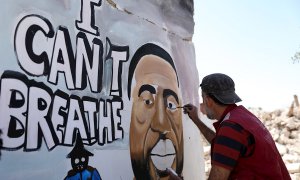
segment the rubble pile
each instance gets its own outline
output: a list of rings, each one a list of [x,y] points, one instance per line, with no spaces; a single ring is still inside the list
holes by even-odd
[[[282,157],[293,180],[300,180],[300,107],[294,108],[292,109],[280,110],[276,110],[271,112],[267,112],[259,108],[247,108],[259,118],[270,132]],[[206,175],[210,174],[209,173],[210,167],[210,145],[205,142],[204,143],[205,167]]]

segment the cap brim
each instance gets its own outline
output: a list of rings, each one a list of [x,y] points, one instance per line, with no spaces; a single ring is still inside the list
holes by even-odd
[[[230,92],[232,93],[221,94],[215,95],[214,93],[215,98],[219,100],[221,103],[226,104],[234,104],[239,102],[242,101],[240,97],[234,92]]]

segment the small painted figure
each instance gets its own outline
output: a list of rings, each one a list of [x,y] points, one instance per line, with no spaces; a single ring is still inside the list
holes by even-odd
[[[82,140],[79,134],[77,134],[76,144],[75,145],[73,149],[67,156],[67,158],[71,158],[71,164],[73,169],[70,170],[65,178],[65,180],[101,180],[101,177],[97,169],[88,165],[89,160],[89,156],[93,156],[93,154],[84,148],[82,141]]]

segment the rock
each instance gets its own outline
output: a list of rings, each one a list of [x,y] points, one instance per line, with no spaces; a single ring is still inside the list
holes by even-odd
[[[268,121],[272,119],[272,117],[270,113],[264,112],[263,112],[261,116],[261,119],[265,120],[263,121]]]
[[[294,163],[297,158],[297,155],[285,154],[282,156],[282,159],[287,163]]]
[[[300,180],[300,173],[293,173],[295,174],[290,174],[292,180]]]
[[[285,145],[289,143],[289,141],[288,137],[287,137],[283,134],[282,133],[279,137],[278,142],[281,144]]]
[[[290,132],[290,136],[288,136],[292,139],[300,139],[300,134],[298,130],[294,130]]]
[[[279,130],[276,128],[272,128],[269,130],[274,140],[277,141],[279,137]]]
[[[283,155],[287,153],[287,149],[284,145],[277,143],[275,143],[278,150],[281,156],[282,155]]]
[[[276,116],[277,117],[281,116],[282,112],[281,110],[276,110],[271,113],[272,117],[273,120]]]
[[[295,130],[299,129],[300,123],[296,122],[294,118],[293,120],[291,117],[290,121],[286,124],[286,127],[290,130]]]
[[[287,170],[288,168],[289,173],[300,173],[300,163],[293,163],[291,164],[286,164]]]
[[[289,147],[289,151],[290,153],[294,153],[298,154],[298,158],[300,159],[300,142],[299,142],[300,139],[296,139],[299,140],[297,141],[291,145]]]
[[[290,131],[288,129],[284,128],[280,133],[281,136],[282,134],[285,138],[289,138],[290,134]]]

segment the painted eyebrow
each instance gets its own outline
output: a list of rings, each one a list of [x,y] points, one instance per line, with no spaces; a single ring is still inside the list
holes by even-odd
[[[153,94],[156,94],[156,90],[154,86],[153,88],[153,86],[148,84],[145,84],[141,86],[138,93],[138,98],[142,92],[147,91],[148,91]]]
[[[164,89],[163,92],[163,97],[165,98],[169,96],[173,96],[177,102],[178,104],[179,102],[179,100],[177,95],[173,90],[169,89]]]

